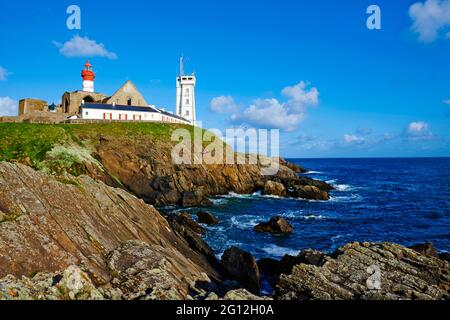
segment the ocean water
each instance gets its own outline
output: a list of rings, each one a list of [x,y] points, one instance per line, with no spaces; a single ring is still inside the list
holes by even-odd
[[[450,251],[450,158],[423,158],[419,159],[291,159],[290,161],[301,165],[309,170],[307,176],[329,182],[337,188],[332,192],[330,201],[311,201],[295,199],[285,199],[257,194],[249,195],[232,194],[213,198],[214,207],[207,209],[221,220],[218,226],[207,226],[208,232],[205,238],[219,258],[226,248],[235,245],[252,253],[258,258],[266,257],[279,258],[286,254],[296,254],[303,249],[310,248],[331,252],[349,242],[358,241],[393,242],[409,246],[414,244],[432,241],[439,251]],[[277,215],[284,216],[295,228],[294,234],[283,236],[255,233],[252,228],[260,221],[266,221]]]

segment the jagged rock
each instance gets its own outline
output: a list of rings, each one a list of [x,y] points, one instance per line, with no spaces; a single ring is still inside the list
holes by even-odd
[[[290,275],[294,266],[302,263],[307,264],[318,266],[322,265],[324,263],[326,256],[324,253],[314,250],[308,249],[300,252],[298,256],[285,255],[281,260],[277,260],[269,258],[265,258],[258,261],[258,265],[260,272],[264,274],[267,278],[270,284],[273,286],[276,284],[281,274]]]
[[[215,216],[208,212],[204,211],[200,211],[196,213],[198,217],[200,223],[206,224],[209,225],[214,225],[219,224],[219,221]]]
[[[24,276],[20,279],[10,275],[0,280],[0,300],[100,300],[104,299],[103,291],[96,288],[86,273],[76,266],[71,266],[61,273],[37,273],[34,277],[30,278]]]
[[[228,292],[223,298],[223,300],[231,300],[229,301],[236,300],[241,301],[250,300],[254,301],[269,300],[273,300],[267,297],[263,297],[255,295],[244,289],[239,289],[237,290],[233,290]]]
[[[292,226],[283,218],[279,216],[278,216],[271,218],[269,222],[262,222],[253,228],[257,232],[265,233],[264,232],[275,234],[288,234],[293,232],[294,230]]]
[[[434,243],[429,242],[427,243],[419,244],[409,247],[409,248],[414,250],[419,253],[423,254],[427,256],[434,257],[438,258],[438,254],[433,244]]]
[[[262,193],[264,195],[271,195],[283,197],[286,196],[286,190],[283,184],[282,184],[278,182],[271,181],[267,181],[264,186]]]
[[[53,272],[64,270],[72,265],[81,265],[96,285],[107,284],[111,277],[104,259],[106,255],[127,240],[140,240],[152,245],[158,245],[174,255],[178,256],[179,267],[186,279],[206,273],[212,278],[221,278],[204,256],[191,249],[189,243],[172,231],[166,220],[152,207],[124,190],[111,188],[86,176],[72,177],[70,181],[63,183],[54,178],[23,165],[0,162],[0,210],[5,216],[0,222],[0,277],[10,274],[17,276],[30,275],[40,271]]]
[[[309,186],[311,185],[303,186],[296,185],[292,188],[293,189],[288,191],[288,193],[291,197],[304,199],[315,200],[328,200],[331,198],[330,197],[327,191],[324,191],[315,186]]]
[[[212,206],[212,202],[204,196],[196,194],[196,193],[188,191],[182,193],[181,206],[186,207],[202,206],[209,207],[207,206]]]
[[[291,274],[287,275],[282,274],[276,287],[276,299],[346,299],[442,299],[449,298],[450,280],[450,268],[448,262],[420,254],[413,250],[398,245],[387,243],[351,243],[337,250],[331,257],[327,257],[319,266],[300,263],[293,267]]]
[[[221,264],[229,277],[237,281],[243,285],[248,289],[253,292],[260,292],[260,276],[258,266],[255,257],[249,253],[245,251],[233,246],[225,251],[222,257]]]
[[[152,245],[152,246],[140,241],[127,241],[109,254],[107,258],[108,265],[112,278],[111,284],[121,290],[124,299],[129,300],[141,299],[148,300],[169,300],[186,299],[188,292],[188,283],[197,279],[183,279],[186,275],[180,272],[180,266],[178,262],[179,254],[177,255],[167,250],[160,246]],[[203,281],[210,281],[206,275],[201,275]]]
[[[172,230],[178,234],[181,237],[186,240],[190,248],[199,253],[205,257],[209,263],[216,267],[220,264],[219,263],[213,251],[205,241],[201,237],[199,234],[205,232],[204,228],[198,225],[189,215],[185,214],[180,215],[172,214],[167,217],[167,220]]]

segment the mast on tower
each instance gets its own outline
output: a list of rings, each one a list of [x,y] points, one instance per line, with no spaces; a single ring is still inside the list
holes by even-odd
[[[180,58],[180,76],[183,76],[184,74],[184,55],[182,54]]]

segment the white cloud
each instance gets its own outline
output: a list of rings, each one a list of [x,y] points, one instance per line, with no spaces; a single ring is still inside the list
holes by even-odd
[[[0,97],[0,116],[16,116],[18,112],[18,103],[9,97]]]
[[[115,53],[108,51],[102,43],[98,43],[94,40],[92,40],[86,37],[81,37],[76,34],[73,38],[63,44],[56,42],[53,43],[59,48],[59,52],[64,56],[69,58],[78,57],[102,57],[114,60],[117,59],[117,55]]]
[[[235,113],[231,116],[231,120],[235,122],[242,122],[259,127],[272,128],[277,128],[287,131],[291,131],[295,130],[300,122],[305,118],[307,107],[317,105],[319,100],[319,93],[316,87],[308,89],[309,83],[302,81],[293,86],[284,88],[281,93],[289,100],[282,102],[274,98],[268,99],[257,99],[241,113]]]
[[[235,103],[234,98],[230,96],[218,96],[220,97],[216,97],[211,100],[210,107],[211,111],[218,113],[234,113],[238,111],[239,110],[239,106]]]
[[[365,139],[356,135],[349,134],[345,134],[344,137],[344,142],[348,144],[361,144],[365,143]]]
[[[0,81],[6,81],[8,76],[11,74],[8,70],[0,66]]]
[[[440,32],[450,27],[450,0],[427,0],[423,3],[419,2],[414,3],[409,9],[409,14],[413,22],[412,29],[415,32],[419,34],[419,40],[423,42],[432,42],[440,36]],[[448,38],[450,34],[450,31],[444,36]]]
[[[408,126],[406,130],[406,136],[407,140],[411,141],[415,141],[428,140],[433,138],[433,135],[429,128],[429,124],[425,122],[421,121],[416,121],[418,122],[411,122]]]

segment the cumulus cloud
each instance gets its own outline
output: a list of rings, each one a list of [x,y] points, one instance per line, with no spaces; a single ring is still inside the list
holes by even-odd
[[[363,144],[365,143],[365,139],[356,135],[350,134],[345,134],[343,138],[345,143],[348,144]]]
[[[447,32],[444,37],[449,38],[450,34],[447,29],[450,27],[450,0],[427,0],[424,2],[415,2],[409,9],[409,14],[413,22],[412,29],[414,32],[418,33],[420,42],[432,42],[438,38],[442,32],[448,31]]]
[[[9,71],[1,66],[0,67],[0,81],[6,81],[8,76],[11,74]]]
[[[234,113],[238,111],[239,110],[239,106],[235,103],[234,98],[230,96],[218,96],[220,97],[216,97],[211,100],[210,107],[211,111],[218,113]]]
[[[64,56],[69,58],[78,57],[102,57],[107,58],[112,60],[117,59],[117,55],[113,52],[108,51],[103,43],[98,43],[94,40],[92,40],[86,37],[81,37],[76,34],[73,38],[63,44],[56,42],[53,43],[59,48],[59,52]]]
[[[430,131],[429,124],[425,122],[421,121],[416,121],[418,122],[411,122],[406,129],[406,139],[410,141],[418,141],[429,140],[433,138],[433,133]]]
[[[17,116],[18,106],[17,102],[9,97],[0,97],[0,116]]]
[[[291,131],[295,130],[300,122],[305,118],[307,108],[311,106],[317,106],[319,99],[319,92],[316,87],[310,88],[308,83],[302,81],[295,85],[286,87],[282,90],[282,95],[288,99],[284,102],[274,98],[266,99],[255,99],[246,109],[239,113],[233,113],[230,119],[234,122],[243,122],[258,127],[275,128],[287,131]]]

